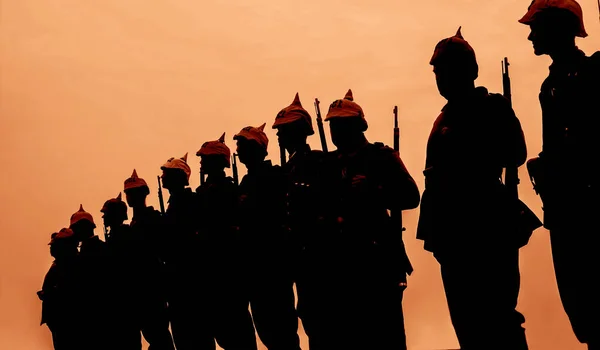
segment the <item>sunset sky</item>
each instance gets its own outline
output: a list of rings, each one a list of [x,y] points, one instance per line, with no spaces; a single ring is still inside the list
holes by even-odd
[[[235,150],[232,136],[244,126],[268,124],[270,158],[279,163],[276,135],[270,127],[278,111],[291,103],[297,91],[306,109],[314,116],[313,100],[319,97],[324,115],[329,104],[351,88],[369,123],[367,139],[392,144],[392,107],[398,104],[401,127],[401,155],[422,191],[426,141],[433,122],[445,101],[438,94],[429,60],[436,42],[455,33],[458,27],[476,51],[480,68],[479,85],[501,92],[501,58],[509,56],[514,108],[525,130],[530,158],[541,149],[541,114],[537,96],[550,62],[549,57],[536,57],[527,38],[529,28],[516,22],[525,12],[531,0],[474,1],[470,0],[382,1],[333,0],[175,1],[155,0],[0,0],[0,162],[4,169],[0,174],[0,349],[52,349],[48,328],[39,326],[41,303],[35,295],[51,262],[47,244],[50,234],[68,225],[69,216],[82,205],[101,224],[100,208],[105,200],[116,196],[134,168],[151,185],[151,204],[157,206],[156,188],[160,167],[169,157],[189,154],[188,161],[194,171],[190,182],[193,189],[199,184],[197,151],[204,141],[214,140],[226,131],[226,143]],[[532,350],[584,350],[575,338],[560,303],[553,272],[547,231],[539,229],[521,255],[522,286],[518,309],[525,315],[528,340]],[[437,262],[414,237],[418,209],[405,213],[405,242],[415,268],[404,301],[409,350],[449,349],[459,347],[448,314]],[[577,42],[588,55],[600,48],[600,25],[596,0],[581,0],[589,37]],[[523,167],[521,171],[521,198],[541,216],[541,207]],[[317,134],[310,141],[313,148],[321,148]]]

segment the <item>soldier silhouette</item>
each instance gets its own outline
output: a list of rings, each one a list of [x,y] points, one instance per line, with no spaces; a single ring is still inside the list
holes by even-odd
[[[404,165],[397,152],[381,143],[369,143],[364,134],[368,127],[363,110],[353,99],[352,91],[348,90],[344,98],[335,101],[330,105],[325,121],[329,123],[331,138],[337,149],[329,154],[321,178],[327,191],[322,195],[329,211],[325,213],[326,232],[315,244],[317,248],[312,256],[314,269],[311,274],[312,288],[320,288],[316,310],[319,314],[318,333],[322,340],[319,345],[320,349],[406,349],[402,301],[406,273],[409,267],[402,263],[405,252],[400,230],[390,219],[389,210],[403,210],[416,208],[419,204],[420,194],[416,184]]]
[[[582,7],[574,0],[532,1],[526,14],[518,21],[530,26],[531,31],[528,39],[532,42],[535,55],[549,55],[552,60],[548,76],[541,86],[540,98],[543,126],[543,145],[541,154],[527,163],[536,190],[543,203],[545,228],[549,229],[556,277],[562,303],[577,339],[588,345],[588,349],[600,349],[600,299],[594,279],[600,272],[600,262],[597,257],[597,249],[600,244],[600,233],[595,219],[600,208],[598,201],[599,176],[593,160],[597,158],[599,147],[596,136],[600,126],[597,101],[600,94],[600,51],[589,57],[575,45],[575,37],[587,37],[583,21]]]
[[[144,179],[138,177],[136,170],[134,169],[131,177],[124,181],[124,191],[127,203],[134,211],[129,230],[131,249],[129,258],[123,257],[137,270],[132,278],[136,278],[135,291],[136,313],[138,325],[136,341],[140,343],[140,329],[149,346],[149,350],[173,350],[174,346],[171,334],[169,330],[169,321],[167,311],[164,269],[160,247],[163,241],[164,229],[160,213],[151,206],[147,206],[146,199],[150,191]]]
[[[110,325],[114,316],[110,314],[110,296],[112,292],[109,287],[108,253],[106,243],[94,234],[95,225],[92,215],[84,210],[81,204],[79,210],[70,217],[70,228],[74,233],[75,239],[81,241],[79,255],[78,299],[80,316],[78,329],[80,333],[80,348],[95,350],[101,350],[110,347],[110,342],[114,337]]]
[[[448,101],[435,121],[428,140],[424,190],[417,233],[417,238],[425,241],[425,249],[433,253],[439,263],[451,318],[461,349],[528,349],[523,325],[524,317],[516,309],[520,286],[519,261],[519,248],[527,242],[533,230],[529,226],[523,227],[521,214],[525,212],[533,223],[537,218],[522,203],[511,196],[501,180],[502,168],[521,166],[525,162],[527,150],[521,126],[507,99],[501,95],[489,93],[485,87],[475,87],[475,81],[478,76],[478,66],[474,50],[462,36],[459,28],[457,35],[441,40],[436,46],[431,61],[439,93]]]
[[[205,260],[204,269],[208,270],[210,283],[211,301],[214,307],[212,318],[215,338],[220,347],[226,350],[257,350],[257,344],[253,322],[249,310],[249,304],[246,285],[244,277],[241,240],[236,222],[238,194],[237,187],[231,177],[226,176],[225,169],[231,167],[231,153],[225,142],[225,132],[218,140],[205,142],[196,154],[201,158],[201,173],[207,176],[206,181],[196,189],[198,199],[200,220],[199,233],[202,238],[204,248]]]
[[[157,310],[148,299],[156,291],[147,289],[148,279],[156,278],[152,273],[155,269],[151,255],[146,251],[142,241],[124,221],[128,219],[127,210],[127,205],[123,202],[120,193],[117,197],[106,201],[101,210],[105,226],[107,230],[107,244],[110,260],[108,265],[110,269],[110,283],[114,292],[109,295],[111,302],[110,308],[116,316],[109,326],[114,329],[111,349],[141,349],[141,332],[143,332],[150,349],[174,349],[169,333],[165,310],[161,310],[164,317],[163,327],[159,328],[155,322],[156,317],[152,312]]]
[[[246,249],[246,268],[250,302],[254,324],[259,337],[264,345],[270,350],[300,350],[299,339],[297,334],[298,322],[295,306],[292,265],[293,261],[291,237],[285,227],[285,179],[279,166],[273,166],[270,160],[265,160],[267,155],[268,139],[264,131],[265,123],[259,127],[245,127],[233,137],[237,142],[237,151],[240,162],[246,166],[248,172],[243,178],[239,187],[239,225]]]
[[[307,143],[307,138],[314,134],[311,117],[301,103],[297,92],[293,102],[278,113],[272,127],[277,130],[278,142],[290,155],[288,160],[282,168],[286,178],[286,193],[287,220],[286,225],[292,235],[294,260],[294,276],[298,298],[298,314],[302,320],[305,331],[308,337],[310,349],[316,350],[320,349],[320,340],[319,331],[323,331],[322,327],[315,326],[319,322],[318,314],[310,309],[318,306],[312,294],[318,293],[319,285],[311,285],[311,276],[313,269],[319,267],[311,265],[310,255],[314,246],[314,242],[319,236],[319,217],[322,212],[319,197],[322,193],[320,189],[319,173],[324,152],[317,150],[312,150]]]
[[[77,329],[79,318],[77,312],[77,268],[78,242],[74,237],[73,231],[67,228],[63,228],[59,232],[51,234],[50,253],[55,259],[45,277],[42,288],[38,293],[38,297],[42,300],[42,312],[41,325],[46,324],[52,334],[53,345],[55,350],[74,350],[80,348]]]
[[[207,275],[202,265],[203,258],[198,230],[198,205],[195,193],[188,187],[191,170],[187,162],[187,153],[181,158],[171,158],[161,167],[163,187],[168,190],[170,195],[165,217],[166,233],[165,237],[167,246],[166,263],[168,278],[168,303],[172,332],[175,345],[178,350],[216,349],[213,335],[210,304],[207,299],[209,295],[209,288]]]
[[[105,329],[110,327],[112,336],[110,349],[135,350],[141,349],[139,314],[137,280],[140,271],[137,267],[136,244],[131,235],[130,228],[124,221],[128,219],[127,205],[122,201],[120,192],[117,197],[107,200],[101,209],[105,230],[107,251],[109,256],[106,266],[110,275],[109,281],[111,293],[105,296],[109,301],[110,313],[114,316],[110,324],[105,325]]]

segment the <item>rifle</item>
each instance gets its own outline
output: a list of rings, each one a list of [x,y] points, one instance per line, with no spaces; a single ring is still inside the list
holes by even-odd
[[[161,184],[161,180],[160,176],[157,176],[158,184],[158,195],[161,213],[162,214],[164,215],[165,213],[164,201],[163,197]]]
[[[205,175],[201,167],[200,170],[200,185],[204,185],[205,181]]]
[[[400,153],[400,136],[398,120],[398,107],[395,105],[393,110],[394,116],[394,122],[393,143],[393,147],[396,152]],[[407,229],[403,225],[402,216],[402,212],[401,211],[397,212],[391,212],[391,216],[401,229],[401,232],[403,232]]]
[[[237,187],[239,185],[239,181],[237,165],[237,161],[236,159],[238,155],[235,152],[232,157],[232,170],[234,183]]]
[[[394,116],[394,141],[393,146],[394,150],[398,152],[400,151],[399,146],[400,134],[399,136],[398,116],[398,108],[396,105],[393,110]]]
[[[413,268],[405,248],[404,243],[402,238],[403,232],[407,230],[403,225],[402,210],[390,210],[390,216],[391,222],[394,228],[399,228],[400,230],[399,242],[402,247],[404,262],[407,268],[406,273],[407,275],[411,275],[413,271]],[[398,107],[394,106],[393,112],[394,116],[393,147],[399,156],[400,146],[400,132],[398,122]],[[400,285],[403,289],[407,288],[407,282],[404,275],[404,279],[401,281]]]
[[[316,99],[315,97],[315,104],[314,102],[316,113],[316,118],[322,149],[323,152],[328,152],[327,142],[326,140],[325,133],[323,125],[323,121],[321,115],[320,108],[319,106],[320,102],[317,97]]]
[[[506,167],[504,177],[504,182],[509,192],[512,197],[518,199],[519,196],[518,191],[518,186],[520,182],[518,174],[518,169],[516,166]],[[512,107],[512,102],[511,85],[508,66],[510,65],[506,56],[502,63],[503,96],[509,101],[510,106]]]

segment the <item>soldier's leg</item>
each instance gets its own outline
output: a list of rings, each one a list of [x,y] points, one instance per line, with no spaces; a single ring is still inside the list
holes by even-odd
[[[300,267],[296,284],[296,288],[298,299],[298,315],[302,321],[303,327],[307,336],[310,350],[327,350],[336,348],[335,335],[336,332],[332,329],[337,324],[330,314],[335,302],[339,302],[339,299],[332,297],[327,297],[333,294],[331,277],[326,278],[332,274],[327,273],[326,266],[321,260],[316,260],[314,256],[308,257],[304,256]]]
[[[211,330],[206,328],[207,324],[201,318],[205,317],[200,307],[196,296],[189,293],[184,293],[180,292],[170,296],[168,310],[174,344],[177,350],[216,350],[216,345]]]
[[[403,295],[403,291],[398,285],[385,285],[378,288],[377,293],[373,295],[373,299],[374,303],[371,315],[373,334],[372,338],[374,344],[379,344],[373,348],[407,350],[402,303]]]
[[[219,288],[221,293],[214,298],[214,302],[218,305],[214,314],[215,332],[215,338],[220,347],[226,350],[257,350],[257,343],[253,321],[249,309],[249,302],[243,286],[227,284],[227,288]]]
[[[297,334],[298,324],[298,319],[295,307],[295,298],[293,290],[293,282],[291,277],[279,275],[282,273],[274,270],[277,264],[273,264],[274,266],[267,270],[257,270],[258,272],[253,283],[250,301],[253,320],[259,337],[265,346],[270,350],[300,350],[300,342]]]
[[[169,322],[166,302],[158,295],[154,295],[148,297],[144,307],[141,311],[142,316],[141,321],[141,330],[144,337],[149,345],[148,350],[175,350],[173,340],[169,328]]]
[[[524,316],[516,310],[520,288],[519,253],[518,249],[506,249],[508,250],[498,252],[489,255],[487,264],[492,279],[486,279],[487,283],[486,288],[490,289],[489,298],[486,303],[489,311],[486,319],[490,326],[486,328],[486,336],[490,339],[497,339],[496,342],[500,348],[523,349],[528,349],[525,333],[525,329],[521,326],[525,321]]]
[[[574,332],[579,341],[596,347],[600,345],[600,319],[597,315],[600,311],[600,300],[596,285],[596,278],[600,273],[600,264],[597,255],[597,250],[600,243],[600,233],[590,225],[574,225],[570,229],[564,230],[551,230],[551,242],[554,266],[559,292],[564,309],[568,316]]]
[[[503,255],[475,253],[462,252],[447,254],[439,258],[444,286],[451,318],[459,342],[463,350],[486,348],[496,348],[527,349],[523,330],[521,325],[524,321],[522,315],[515,310],[518,288],[515,284],[515,275],[506,271],[514,271],[514,266],[507,269],[505,263],[509,260],[512,265],[516,262],[512,259],[500,259]],[[518,270],[518,259],[516,265]]]

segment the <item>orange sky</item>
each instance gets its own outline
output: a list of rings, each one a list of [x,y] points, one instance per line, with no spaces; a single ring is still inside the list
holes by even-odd
[[[116,196],[134,167],[151,186],[152,204],[156,206],[156,176],[165,159],[189,152],[189,163],[196,169],[191,180],[193,189],[199,184],[197,150],[204,141],[217,139],[225,130],[229,146],[234,148],[233,134],[246,125],[271,124],[278,111],[289,104],[297,91],[307,111],[312,113],[314,97],[321,99],[324,112],[331,101],[342,97],[349,87],[354,91],[355,101],[363,107],[370,126],[367,138],[392,144],[392,107],[400,106],[402,157],[422,190],[426,140],[433,122],[444,102],[437,92],[429,60],[437,40],[454,34],[458,26],[477,52],[480,68],[479,84],[501,91],[501,59],[510,57],[514,107],[523,124],[531,157],[540,151],[540,111],[537,95],[549,63],[548,57],[535,57],[527,39],[528,28],[517,23],[531,0],[474,1],[468,0],[384,1],[328,0],[232,2],[224,1],[0,0],[0,152],[2,197],[0,203],[0,349],[51,349],[47,327],[39,327],[40,303],[35,294],[51,261],[46,244],[51,233],[67,225],[69,217],[81,204],[101,222],[99,210],[104,200]],[[522,286],[519,308],[524,314],[531,350],[577,350],[585,348],[577,343],[559,301],[552,268],[547,231],[539,229],[522,253]],[[407,248],[415,268],[404,303],[409,349],[422,350],[458,347],[450,322],[437,263],[414,237],[418,209],[405,214]],[[578,43],[589,55],[600,47],[600,29],[596,0],[581,0],[589,36]],[[525,169],[521,169],[521,198],[540,215],[540,200],[533,194]],[[275,133],[269,129],[271,159],[279,162]],[[317,135],[310,143],[320,149]]]

